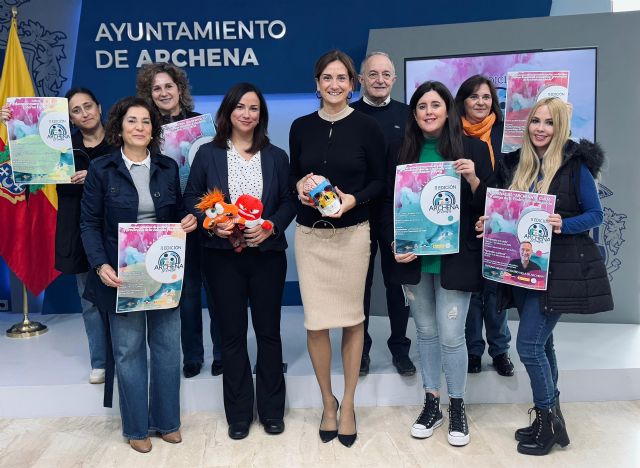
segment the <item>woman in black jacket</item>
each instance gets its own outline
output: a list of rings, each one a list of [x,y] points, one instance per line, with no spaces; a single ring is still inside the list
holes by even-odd
[[[453,161],[456,172],[461,174],[459,254],[416,257],[413,253],[395,254],[397,271],[392,277],[402,284],[416,325],[418,348],[420,352],[425,401],[423,410],[411,428],[411,435],[418,438],[430,437],[443,420],[440,404],[441,369],[445,373],[450,401],[448,438],[450,445],[461,446],[469,443],[469,433],[463,400],[466,385],[467,353],[465,338],[465,323],[471,293],[481,289],[481,244],[475,236],[474,221],[483,211],[487,184],[491,176],[491,165],[486,143],[463,135],[453,98],[447,88],[441,82],[429,81],[418,87],[410,100],[411,115],[408,120],[404,139],[399,156],[399,163]],[[385,234],[390,246],[393,239],[393,209],[388,202],[384,212]]]
[[[105,379],[106,351],[106,335],[105,326],[96,306],[82,297],[85,290],[89,266],[80,237],[80,207],[84,184],[90,161],[98,157],[111,153],[115,148],[105,140],[105,131],[101,118],[101,107],[93,92],[85,88],[73,88],[64,95],[68,100],[70,122],[77,130],[72,139],[76,172],[71,179],[71,184],[58,184],[56,188],[58,196],[58,205],[55,244],[55,268],[66,274],[75,274],[81,300],[83,319],[87,335],[92,369],[89,378],[89,383],[103,383]]]
[[[498,285],[498,308],[502,310],[515,305],[518,309],[520,317],[517,341],[517,350],[530,378],[536,416],[533,425],[516,430],[515,437],[519,441],[518,452],[533,455],[546,455],[556,443],[564,447],[570,442],[558,401],[558,369],[552,333],[562,313],[595,313],[614,309],[606,268],[598,248],[589,235],[589,231],[602,223],[603,213],[594,179],[599,173],[604,157],[598,145],[582,140],[578,143],[569,140],[569,113],[565,104],[555,97],[537,102],[528,116],[522,148],[517,152],[507,155],[499,165],[496,177],[499,186],[513,190],[526,191],[556,195],[555,213],[549,216],[548,221],[553,229],[547,291],[536,291],[512,286]],[[476,230],[483,230],[483,216],[476,225]]]
[[[489,355],[492,357],[494,367],[501,376],[514,376],[514,368],[508,354],[511,337],[507,322],[507,314],[498,312],[496,305],[496,282],[484,279],[482,292],[472,293],[466,324],[466,337],[468,352],[468,373],[477,373],[481,372],[481,359],[486,345],[482,335],[483,323],[485,328]],[[488,146],[491,159],[491,166],[494,171],[497,164],[502,158],[501,145],[504,125],[502,113],[494,85],[487,77],[480,75],[473,75],[461,84],[455,98],[456,107],[461,117],[464,134],[485,142]]]
[[[235,203],[242,194],[249,194],[260,199],[264,207],[262,218],[271,222],[271,227],[264,224],[245,228],[242,234],[247,247],[236,253],[228,239],[234,232],[230,222],[218,224],[211,231],[199,230],[203,236],[203,273],[208,284],[222,338],[222,355],[225,365],[223,380],[225,413],[229,424],[228,435],[234,439],[242,439],[248,435],[253,418],[254,398],[253,380],[247,349],[247,307],[249,303],[257,342],[256,387],[258,416],[267,433],[276,434],[284,432],[285,383],[282,364],[282,347],[280,333],[281,303],[287,266],[285,230],[294,217],[295,207],[288,184],[289,164],[286,152],[271,144],[267,135],[268,117],[266,102],[257,87],[248,83],[238,83],[227,92],[216,115],[216,136],[213,142],[201,146],[195,157],[185,192],[185,206],[200,218],[200,227],[205,216],[194,207],[205,193],[217,187],[225,194],[228,202]]]

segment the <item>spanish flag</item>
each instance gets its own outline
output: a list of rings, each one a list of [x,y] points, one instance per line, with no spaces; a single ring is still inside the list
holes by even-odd
[[[54,247],[56,223],[57,197],[55,185],[29,185],[19,186],[14,184],[11,171],[9,148],[5,143],[7,139],[7,129],[5,125],[0,126],[0,254],[11,269],[33,295],[39,295],[60,273],[54,268]],[[17,20],[12,18],[0,82],[0,104],[4,105],[7,97],[31,97],[35,95],[32,81],[17,34]]]

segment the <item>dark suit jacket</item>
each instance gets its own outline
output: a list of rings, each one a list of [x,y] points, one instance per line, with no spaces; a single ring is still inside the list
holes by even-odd
[[[136,223],[138,214],[138,193],[119,149],[110,155],[98,158],[91,162],[85,184],[81,205],[80,227],[82,239],[89,263],[92,268],[108,263],[117,271],[117,255],[118,223]],[[149,186],[155,208],[157,223],[178,222],[186,213],[183,207],[177,165],[173,159],[159,154],[152,154]],[[85,296],[105,312],[115,312],[116,288],[106,287],[98,279],[96,274],[92,271],[88,279]]]
[[[273,250],[282,251],[288,248],[284,232],[295,216],[296,210],[292,192],[288,184],[289,174],[289,161],[286,153],[281,149],[269,143],[261,152],[261,166],[263,182],[262,202],[264,206],[262,218],[271,221],[274,225],[274,234],[259,245],[261,251]],[[184,195],[185,208],[199,218],[199,230],[203,236],[203,245],[208,248],[214,248],[228,250],[232,248],[230,241],[214,236],[209,236],[202,226],[205,215],[197,210],[195,206],[206,192],[214,188],[219,188],[227,197],[229,193],[228,179],[227,150],[216,146],[212,143],[207,143],[199,148],[193,162]]]

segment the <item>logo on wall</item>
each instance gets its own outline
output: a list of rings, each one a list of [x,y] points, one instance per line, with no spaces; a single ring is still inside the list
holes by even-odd
[[[627,214],[617,213],[609,207],[603,207],[604,215],[604,220],[602,225],[593,229],[592,236],[599,248],[604,259],[610,281],[613,281],[613,273],[620,269],[622,265],[622,261],[618,255],[625,240],[623,236],[623,232],[626,228]],[[598,195],[601,200],[613,195],[613,191],[601,184],[598,184]]]
[[[50,31],[40,22],[29,20],[27,21],[19,21],[18,26],[19,39],[36,88],[36,95],[43,96],[58,96],[62,86],[68,79],[62,75],[61,59],[67,59],[64,43],[69,38],[63,31]],[[3,38],[0,42],[0,49],[6,49],[6,39],[10,27],[11,17],[11,6],[19,7],[32,1],[30,0],[5,0],[0,3],[0,34]]]

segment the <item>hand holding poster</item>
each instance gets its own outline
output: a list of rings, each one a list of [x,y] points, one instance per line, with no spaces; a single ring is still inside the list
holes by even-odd
[[[459,251],[460,185],[460,175],[456,173],[452,162],[403,164],[396,168],[396,174],[394,192],[394,227],[395,253],[413,253],[417,255],[436,255],[456,253]]]
[[[67,99],[51,97],[13,97],[6,100],[10,109],[12,118],[7,123],[9,138],[10,156],[14,180],[15,184],[49,184],[68,183],[75,172],[75,167],[70,132]]]
[[[516,150],[521,147],[527,119],[530,111],[536,102],[546,98],[555,97],[560,99],[564,102],[568,102],[569,76],[569,71],[518,71],[507,73],[507,92],[505,106],[505,115],[502,148],[502,153],[508,153]]]
[[[547,220],[548,216],[554,212],[555,204],[555,195],[541,194],[488,188],[486,197],[485,214],[488,218],[484,225],[483,258],[483,277],[495,281],[531,289],[546,290],[550,255],[552,229]]]
[[[119,223],[118,246],[118,276],[124,283],[117,289],[117,313],[131,312],[135,311],[174,308],[179,305],[184,271],[186,236],[179,223],[150,224],[134,223]]]
[[[196,153],[200,146],[211,141],[216,133],[210,113],[163,125],[163,144],[161,148],[161,153],[172,158],[178,163],[181,189],[184,192],[189,174],[190,168]]]

